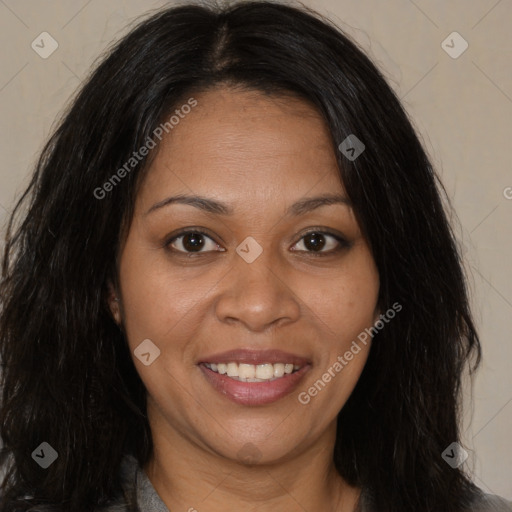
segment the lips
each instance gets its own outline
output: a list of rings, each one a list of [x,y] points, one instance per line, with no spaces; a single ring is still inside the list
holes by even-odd
[[[220,395],[240,405],[251,406],[263,405],[275,402],[288,395],[293,391],[311,368],[311,362],[307,358],[278,350],[269,350],[259,351],[238,349],[231,351],[205,356],[198,364],[206,380]],[[253,382],[259,379],[247,379],[252,381],[245,382],[236,377],[232,377],[212,370],[212,365],[229,365],[235,362],[239,365],[274,365],[278,367],[284,364],[293,366],[295,370],[291,373],[279,374],[283,376],[260,382]]]

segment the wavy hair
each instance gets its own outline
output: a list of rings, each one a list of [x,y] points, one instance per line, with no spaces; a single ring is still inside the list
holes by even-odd
[[[0,512],[33,510],[62,511],[98,510],[121,495],[120,465],[124,454],[134,454],[142,468],[153,448],[146,412],[146,390],[134,366],[125,336],[112,319],[106,300],[109,279],[117,283],[116,260],[132,216],[135,197],[155,152],[149,154],[100,200],[94,192],[111,178],[175,108],[194,93],[228,85],[278,96],[294,95],[313,105],[326,122],[335,148],[351,133],[365,143],[366,150],[353,162],[337,152],[340,176],[380,274],[379,306],[383,312],[397,301],[404,307],[391,323],[375,335],[367,363],[353,393],[338,415],[338,430],[333,457],[338,473],[350,483],[367,489],[380,512],[461,511],[477,488],[461,468],[452,469],[440,456],[446,447],[460,438],[461,381],[467,367],[472,375],[481,360],[481,347],[470,309],[466,277],[460,250],[447,214],[449,199],[401,103],[376,66],[340,28],[307,7],[252,0],[221,7],[215,4],[174,6],[151,14],[109,49],[78,92],[42,151],[30,182],[9,220],[2,266],[0,328],[1,387],[0,433],[3,443],[0,461],[6,472],[1,488]],[[48,442],[58,453],[58,460],[44,471],[30,456],[42,442]]]

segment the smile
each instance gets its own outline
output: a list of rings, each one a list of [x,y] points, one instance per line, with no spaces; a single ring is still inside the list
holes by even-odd
[[[271,382],[275,380],[291,374],[299,370],[302,366],[291,363],[279,363],[249,364],[233,362],[226,363],[204,363],[207,368],[221,375],[225,375],[230,378],[242,382]]]
[[[275,349],[259,350],[244,349],[240,348],[216,354],[206,354],[196,362],[210,388],[217,392],[222,400],[227,399],[239,405],[250,406],[259,406],[275,402],[292,393],[312,367],[312,360],[308,357]]]

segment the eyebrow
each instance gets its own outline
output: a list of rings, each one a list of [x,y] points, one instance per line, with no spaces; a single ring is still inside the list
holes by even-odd
[[[167,198],[154,204],[144,215],[147,215],[155,211],[172,204],[184,204],[189,205],[211,214],[230,216],[234,214],[233,208],[225,204],[214,199],[200,196],[176,195]],[[304,214],[323,206],[338,204],[345,205],[352,209],[352,203],[348,198],[342,195],[332,194],[325,194],[319,196],[301,199],[289,207],[286,212],[286,216],[296,216]]]

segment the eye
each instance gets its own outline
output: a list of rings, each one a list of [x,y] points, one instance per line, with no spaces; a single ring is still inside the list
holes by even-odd
[[[210,250],[215,250],[216,248],[220,248],[219,244],[215,243],[209,235],[203,231],[199,230],[189,230],[180,233],[169,240],[165,245],[172,248],[174,251],[182,253],[189,254],[204,252],[210,252],[209,250],[201,251],[204,247],[208,248],[208,243],[204,241],[207,239],[210,241]],[[221,252],[226,250],[222,249]]]
[[[351,245],[342,237],[328,232],[318,230],[316,231],[310,231],[302,236],[300,240],[296,245],[302,245],[306,249],[291,249],[297,252],[306,252],[311,254],[314,256],[321,256],[335,253]],[[326,238],[330,238],[332,240],[326,242]],[[328,248],[325,250],[321,249]]]
[[[189,229],[175,235],[166,242],[165,246],[170,247],[172,252],[184,254],[205,253],[214,251],[225,252],[212,238],[211,236],[201,229]],[[312,230],[302,236],[296,246],[301,244],[305,248],[291,249],[295,252],[305,252],[314,256],[326,256],[350,247],[350,243],[340,236],[329,232],[318,230]],[[211,246],[208,249],[208,240]],[[326,242],[326,238],[331,240]]]

